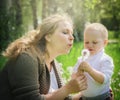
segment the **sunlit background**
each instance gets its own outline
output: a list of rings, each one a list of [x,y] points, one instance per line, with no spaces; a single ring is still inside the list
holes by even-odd
[[[103,24],[108,28],[109,32],[109,43],[107,47],[105,48],[107,53],[113,58],[115,66],[114,73],[111,82],[111,86],[113,90],[115,96],[115,100],[120,100],[120,49],[120,0],[1,0],[0,3],[0,52],[1,52],[5,49],[8,44],[28,31],[34,29],[36,29],[39,24],[41,23],[44,18],[52,14],[59,13],[66,13],[71,16],[72,19],[74,23],[75,28],[74,29],[74,34],[75,40],[74,45],[69,55],[66,55],[58,57],[57,59],[63,66],[63,72],[64,70],[63,78],[66,80],[70,78],[70,68],[73,67],[78,58],[81,54],[80,52],[83,48],[83,32],[85,24],[93,22],[99,22]],[[4,58],[0,55],[0,68],[2,68],[5,63],[6,59]]]

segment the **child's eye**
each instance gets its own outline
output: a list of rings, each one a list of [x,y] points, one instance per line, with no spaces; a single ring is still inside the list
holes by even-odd
[[[89,44],[89,42],[85,42],[85,44]]]
[[[93,44],[97,44],[99,42],[93,42]]]

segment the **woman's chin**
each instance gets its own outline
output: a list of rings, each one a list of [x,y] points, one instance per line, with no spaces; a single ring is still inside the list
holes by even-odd
[[[67,51],[62,54],[64,55],[71,53],[69,52],[71,51]]]

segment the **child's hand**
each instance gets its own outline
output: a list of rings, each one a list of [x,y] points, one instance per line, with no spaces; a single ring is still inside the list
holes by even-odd
[[[82,70],[78,70],[77,72],[73,72],[71,75],[71,79],[73,79],[79,76],[80,75],[84,74],[84,71]]]
[[[91,68],[89,64],[87,62],[83,61],[83,63],[82,61],[78,68],[78,71],[82,71],[89,72],[90,68]]]

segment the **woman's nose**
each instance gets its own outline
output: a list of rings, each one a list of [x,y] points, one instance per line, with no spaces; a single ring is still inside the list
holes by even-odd
[[[73,34],[70,34],[69,37],[70,40],[74,40],[74,38]]]

